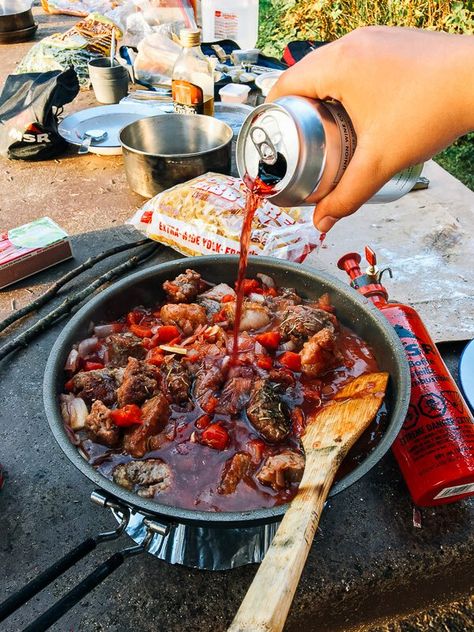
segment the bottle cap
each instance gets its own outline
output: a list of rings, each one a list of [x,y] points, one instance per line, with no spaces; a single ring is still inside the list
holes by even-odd
[[[199,29],[182,29],[180,32],[180,42],[183,47],[190,47],[199,46],[201,39],[201,33]]]

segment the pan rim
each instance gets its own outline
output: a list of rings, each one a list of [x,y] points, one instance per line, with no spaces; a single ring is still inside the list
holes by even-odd
[[[99,306],[112,296],[125,290],[135,284],[162,273],[176,274],[192,266],[188,258],[181,258],[152,266],[134,273],[115,283],[86,303],[64,326],[52,348],[46,365],[43,386],[43,400],[49,426],[57,443],[73,465],[93,483],[120,501],[148,515],[154,515],[166,521],[220,527],[254,526],[281,520],[289,504],[238,512],[211,512],[187,509],[162,504],[141,497],[121,487],[98,472],[82,457],[76,447],[71,443],[65,430],[60,410],[57,389],[57,371],[63,368],[64,347],[80,324]],[[403,424],[408,407],[410,394],[410,373],[402,344],[388,322],[371,302],[334,276],[314,268],[269,257],[255,256],[249,258],[249,265],[262,265],[271,275],[271,269],[291,269],[303,277],[328,283],[339,293],[355,303],[383,329],[389,344],[396,352],[397,378],[399,390],[392,412],[392,429],[384,434],[374,450],[351,472],[345,476],[332,487],[329,497],[336,495],[363,477],[387,452]],[[237,266],[238,255],[210,255],[191,260],[198,263],[198,267],[218,264]]]

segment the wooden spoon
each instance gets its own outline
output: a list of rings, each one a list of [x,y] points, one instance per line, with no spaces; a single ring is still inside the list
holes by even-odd
[[[230,627],[228,632],[278,632],[282,630],[320,519],[321,512],[339,466],[349,450],[374,418],[384,398],[389,373],[380,372],[362,375],[349,383],[341,389],[330,403],[310,419],[302,439],[306,457],[305,470],[297,493],[283,519],[248,591]]]

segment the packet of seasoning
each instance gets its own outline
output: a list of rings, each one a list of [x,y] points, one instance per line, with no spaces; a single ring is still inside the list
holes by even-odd
[[[67,233],[48,217],[44,217],[16,228],[0,233],[0,288],[6,287],[18,281],[72,257],[71,245]]]
[[[145,203],[128,222],[150,238],[165,244],[187,256],[211,254],[238,254],[240,249],[240,236],[243,220],[247,189],[241,180],[233,177],[214,173],[209,173],[164,191]],[[280,208],[264,199],[256,212],[253,222],[249,251],[251,255],[266,255],[301,263],[311,251],[320,243],[319,234],[312,221],[312,208],[306,207]]]

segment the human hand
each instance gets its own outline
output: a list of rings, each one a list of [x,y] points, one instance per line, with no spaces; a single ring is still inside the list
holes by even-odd
[[[341,102],[352,120],[357,136],[356,151],[338,185],[316,205],[314,223],[320,231],[327,232],[337,220],[353,213],[400,170],[428,159],[459,136],[474,128],[474,38],[416,29],[389,27],[366,27],[355,31],[336,41],[318,49],[284,72],[269,94],[268,102],[286,95],[296,95],[325,100],[332,99]]]

